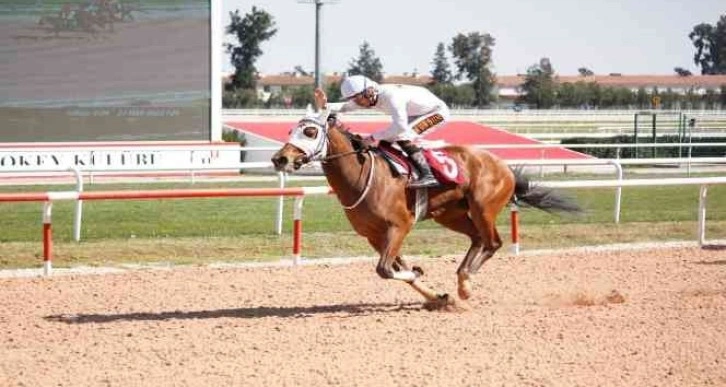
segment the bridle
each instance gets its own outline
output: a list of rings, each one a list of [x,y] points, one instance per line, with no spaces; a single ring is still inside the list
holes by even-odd
[[[367,153],[369,157],[371,166],[369,171],[364,190],[356,201],[350,205],[341,204],[344,210],[350,210],[356,208],[366,197],[371,187],[375,171],[375,158],[374,151],[373,153],[369,147],[364,149],[355,149],[355,150],[337,154],[328,156],[321,158],[321,163],[326,163],[347,156],[359,154],[363,152]],[[325,141],[329,142],[329,129],[327,125],[324,132],[325,136]]]
[[[333,155],[327,155],[330,141],[328,125],[313,119],[304,119],[298,124],[298,128],[305,126],[313,126],[319,130],[322,138],[317,142],[313,148],[310,140],[300,138],[299,136],[295,139],[290,141],[290,143],[305,152],[306,156],[305,158],[306,162],[319,161],[324,164],[348,156],[358,154],[364,152],[368,154],[371,166],[369,171],[364,190],[356,201],[350,205],[342,205],[343,209],[348,210],[356,208],[365,198],[370,190],[375,172],[375,154],[369,149],[359,149]]]
[[[370,167],[368,176],[364,190],[359,197],[352,205],[348,206],[341,204],[345,210],[349,210],[354,208],[358,206],[364,199],[367,195],[370,189],[375,171],[375,157],[373,151],[372,153],[369,149],[365,151],[369,156],[371,167]],[[357,153],[362,151],[360,150],[349,152],[344,153],[346,154],[341,154],[340,157],[347,155]]]

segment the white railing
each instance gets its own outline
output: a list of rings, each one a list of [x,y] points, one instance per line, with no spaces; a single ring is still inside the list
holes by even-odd
[[[688,177],[694,164],[726,164],[726,157],[690,158],[690,149],[698,147],[726,146],[726,143],[694,143],[686,144],[670,143],[642,144],[578,144],[566,145],[570,148],[615,148],[619,156],[621,148],[657,148],[661,147],[674,148],[688,148],[688,157],[683,158],[613,159],[546,159],[546,149],[563,148],[561,144],[508,144],[472,145],[472,147],[482,149],[541,149],[541,159],[509,160],[509,165],[527,165],[540,167],[540,178],[544,177],[544,166],[567,165],[587,166],[610,165],[614,167],[617,181],[623,181],[623,165],[671,165],[676,164],[686,166]],[[238,157],[225,157],[223,162],[214,164],[188,163],[180,167],[172,166],[168,162],[162,167],[156,167],[123,165],[104,170],[102,166],[93,166],[88,169],[78,166],[67,167],[60,165],[45,168],[34,166],[30,172],[1,172],[0,176],[12,178],[24,177],[31,178],[43,173],[56,173],[55,177],[66,177],[69,171],[73,172],[78,192],[83,191],[83,178],[87,177],[90,183],[94,183],[94,178],[98,175],[113,177],[128,173],[138,173],[137,177],[142,177],[146,174],[169,172],[179,172],[179,176],[188,176],[191,183],[195,183],[198,175],[217,171],[268,170],[269,174],[274,174],[272,162],[238,162]],[[188,158],[195,159],[195,153],[206,156],[209,152],[230,152],[237,156],[240,151],[252,152],[257,151],[274,152],[279,146],[263,147],[237,147],[225,145],[222,151],[218,145],[198,145],[191,151],[187,149],[177,149],[167,146],[144,146],[144,152],[151,153],[157,152],[162,153],[185,152],[189,154]],[[74,240],[80,241],[82,218],[82,201],[77,201],[74,219]],[[617,186],[615,199],[614,222],[619,223],[621,211],[620,207],[622,188]],[[275,230],[279,235],[282,231],[283,197],[279,198]],[[129,148],[120,146],[104,146],[103,152],[123,152]],[[289,178],[281,174],[276,174],[279,188],[284,188]],[[15,152],[34,152],[37,148],[20,148],[11,150]],[[78,152],[73,149],[64,149],[55,151],[60,154]],[[41,176],[37,183],[48,183],[47,176]],[[307,170],[320,174],[319,165]]]
[[[612,188],[654,186],[695,185],[700,185],[698,209],[698,228],[697,232],[699,245],[702,246],[706,244],[705,232],[706,228],[706,203],[708,186],[719,184],[726,184],[726,176],[720,177],[684,178],[648,179],[618,180],[597,180],[575,181],[540,182],[541,185],[553,188],[602,188],[607,187]]]
[[[0,202],[43,202],[43,244],[44,274],[49,276],[52,266],[52,205],[54,201],[67,200],[119,200],[142,199],[170,199],[216,197],[253,197],[292,196],[296,197],[293,219],[293,262],[298,264],[301,258],[302,220],[302,210],[303,200],[306,195],[331,193],[330,187],[321,186],[317,187],[285,188],[259,188],[191,190],[101,191],[91,192],[71,191],[35,193],[20,193],[0,194]],[[698,243],[702,246],[706,244],[706,212],[707,190],[710,185],[726,184],[726,177],[705,177],[703,178],[682,178],[660,179],[562,181],[556,182],[535,182],[535,184],[552,188],[594,188],[650,186],[700,185],[698,208]],[[519,252],[518,217],[512,215],[512,249],[515,254]],[[510,207],[513,214],[517,214],[516,204]]]
[[[233,143],[222,147],[215,145],[197,145],[193,150],[162,146],[144,146],[142,151],[130,151],[128,146],[104,146],[101,151],[95,152],[97,158],[101,158],[100,154],[122,153],[149,155],[155,155],[162,161],[155,164],[75,165],[69,160],[62,162],[26,166],[19,162],[14,167],[7,167],[6,155],[19,154],[40,154],[39,148],[0,148],[0,172],[0,176],[11,178],[16,177],[32,177],[42,173],[65,172],[72,168],[76,168],[93,183],[94,175],[136,172],[142,173],[167,172],[187,172],[193,182],[196,173],[208,171],[270,168],[270,162],[238,162],[240,152],[275,152],[280,146],[235,147]],[[616,149],[616,155],[620,154],[620,149],[633,148],[677,148],[687,152],[686,158],[656,159],[650,163],[674,163],[685,164],[700,162],[690,156],[692,149],[702,147],[726,147],[726,143],[687,143],[592,144],[556,144],[542,143],[520,144],[474,144],[469,147],[480,149],[541,149],[541,159],[545,159],[547,149],[559,149],[563,148],[580,149],[603,148]],[[76,149],[68,148],[66,149],[53,149],[52,155],[62,159],[62,155],[74,156],[82,152],[89,159],[94,158],[94,151],[88,150],[80,151]],[[212,152],[216,153],[220,161],[215,163],[209,160]],[[625,163],[636,163],[649,164],[648,159],[637,159],[647,161],[621,161]],[[170,160],[163,160],[162,156],[168,156]],[[185,157],[175,157],[175,153]],[[49,159],[47,154],[42,156]]]
[[[614,223],[619,223],[621,215],[622,187],[632,183],[625,183],[631,180],[624,180],[623,165],[638,165],[687,164],[689,172],[692,164],[726,164],[726,158],[691,158],[685,159],[661,158],[659,159],[554,159],[534,160],[530,159],[514,160],[508,160],[507,164],[516,166],[520,165],[539,166],[539,167],[560,165],[565,166],[571,165],[590,166],[605,166],[610,165],[614,167],[616,176],[614,181],[624,183],[612,186],[615,188]],[[74,215],[74,241],[80,241],[82,221],[82,202],[80,199],[76,204]],[[261,162],[247,163],[241,162],[229,168],[236,170],[243,169],[266,168],[272,170],[273,166],[271,162]],[[284,208],[284,196],[279,196],[275,223],[275,231],[279,236],[282,232],[282,223]],[[76,179],[77,192],[83,192],[83,172],[77,168],[70,169]],[[277,173],[277,181],[279,189],[284,189],[287,182],[292,178],[282,173]],[[314,164],[307,169],[319,168],[319,164]],[[544,176],[543,170],[540,168],[540,177]],[[325,177],[319,176],[320,181]],[[595,180],[604,182],[608,180]]]
[[[301,259],[302,221],[302,208],[304,197],[310,195],[329,194],[332,190],[327,186],[312,187],[284,188],[277,189],[271,188],[256,188],[218,189],[152,190],[104,191],[87,192],[75,191],[16,193],[0,193],[0,202],[43,202],[42,216],[43,222],[42,236],[43,246],[43,272],[46,276],[50,275],[52,268],[53,247],[52,230],[52,210],[54,201],[109,200],[167,199],[238,197],[295,197],[295,206],[293,216],[293,236],[292,259],[294,264],[299,264]]]
[[[631,110],[625,109],[558,109],[532,110],[528,109],[517,111],[510,108],[500,109],[451,109],[452,117],[466,117],[479,116],[488,117],[497,116],[518,118],[561,117],[574,117],[578,120],[587,119],[595,119],[599,116],[612,118],[617,117],[627,117],[632,120],[635,114],[644,112],[662,114],[675,114],[682,113],[689,116],[702,117],[721,117],[726,119],[726,110],[703,110],[699,109],[689,110],[647,110],[635,109]],[[223,119],[227,117],[254,116],[290,116],[301,117],[305,115],[306,109],[222,109]],[[377,115],[381,113],[371,110],[360,110],[345,114],[351,117],[362,115]]]

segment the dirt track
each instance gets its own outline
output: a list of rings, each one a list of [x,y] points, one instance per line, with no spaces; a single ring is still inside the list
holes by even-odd
[[[726,385],[726,250],[672,249],[611,252],[573,252],[492,259],[476,278],[472,311],[459,314],[422,311],[419,297],[406,284],[378,279],[370,262],[291,268],[192,268],[134,271],[121,274],[58,276],[48,279],[0,279],[0,386],[180,385],[309,386],[333,385],[480,386],[506,385],[581,386],[655,386]],[[454,259],[422,261],[428,284],[455,293]]]

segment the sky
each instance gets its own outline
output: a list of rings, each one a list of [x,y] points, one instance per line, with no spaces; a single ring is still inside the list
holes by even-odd
[[[321,73],[344,72],[359,54],[361,44],[366,40],[383,64],[385,74],[430,73],[436,47],[441,41],[448,46],[458,33],[480,32],[492,35],[495,40],[492,63],[494,72],[499,75],[512,75],[524,72],[543,57],[549,58],[556,73],[562,75],[576,75],[579,68],[586,67],[598,74],[620,73],[627,75],[658,74],[674,74],[674,67],[681,67],[700,75],[700,69],[693,64],[694,47],[688,36],[695,25],[703,22],[715,25],[720,15],[726,13],[726,0],[469,0],[325,0],[321,15]],[[223,23],[229,25],[229,12],[237,10],[243,15],[252,11],[252,5],[272,15],[278,29],[277,34],[260,46],[264,54],[257,59],[256,66],[263,75],[292,71],[296,65],[313,72],[315,61],[315,0],[222,0]],[[233,70],[225,53],[223,60],[225,71]],[[234,42],[229,35],[224,41]]]

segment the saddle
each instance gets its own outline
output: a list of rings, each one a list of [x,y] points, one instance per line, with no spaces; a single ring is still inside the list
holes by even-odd
[[[459,185],[466,182],[463,169],[455,159],[449,156],[448,151],[442,148],[423,148],[422,152],[431,168],[434,177],[438,180],[441,185]],[[404,152],[389,142],[382,141],[377,148],[373,148],[389,165],[393,173],[400,176],[409,176],[414,179],[418,176],[418,172]]]

